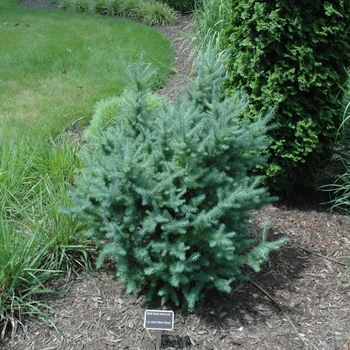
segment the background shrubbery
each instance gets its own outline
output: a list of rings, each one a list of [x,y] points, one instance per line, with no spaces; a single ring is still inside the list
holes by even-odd
[[[95,13],[103,15],[116,16],[127,18],[133,18],[139,20],[144,23],[150,25],[158,25],[173,24],[177,18],[177,14],[173,7],[169,6],[165,3],[155,0],[62,0],[61,7],[63,10],[67,11]]]
[[[347,34],[350,27],[350,7],[343,1],[294,1],[292,7],[290,1],[282,0],[271,2],[249,0],[245,1],[233,0],[232,5],[232,22],[227,34],[227,45],[231,51],[228,86],[234,91],[238,88],[248,93],[251,103],[246,111],[245,116],[253,119],[275,105],[277,111],[273,121],[276,127],[267,133],[272,141],[270,148],[272,154],[267,171],[269,185],[278,191],[290,191],[297,186],[315,186],[315,182],[320,172],[329,163],[344,108],[342,104],[347,75],[345,70],[350,60],[350,45]]]

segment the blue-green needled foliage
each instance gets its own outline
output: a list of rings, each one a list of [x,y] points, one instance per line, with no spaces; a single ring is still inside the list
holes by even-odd
[[[260,177],[246,175],[250,170],[265,164],[267,143],[265,135],[268,118],[260,118],[253,122],[240,118],[248,103],[237,95],[229,97],[224,94],[223,85],[226,73],[224,54],[218,56],[215,48],[209,47],[200,57],[197,64],[197,76],[191,88],[171,105],[165,102],[161,108],[148,108],[150,88],[153,72],[140,62],[131,71],[129,89],[119,114],[115,115],[114,123],[96,135],[85,156],[85,166],[76,178],[76,184],[71,193],[72,203],[69,213],[86,224],[88,236],[93,238],[101,249],[98,266],[102,265],[107,256],[117,262],[117,275],[126,286],[126,291],[132,293],[144,293],[149,301],[161,297],[163,302],[171,301],[185,309],[193,309],[197,301],[212,289],[230,293],[232,282],[246,278],[239,267],[248,265],[257,271],[272,249],[278,249],[286,240],[266,241],[266,231],[257,239],[252,239],[248,225],[252,210],[258,209],[272,201]]]
[[[232,51],[229,63],[229,81],[228,86],[234,92],[238,89],[242,89],[249,95],[251,103],[245,112],[245,117],[255,119],[259,112],[267,111],[271,106],[277,106],[277,112],[272,120],[277,126],[269,131],[268,135],[272,142],[270,148],[271,156],[267,172],[269,186],[277,190],[289,192],[297,186],[303,185],[313,187],[320,172],[328,163],[332,153],[337,131],[341,122],[344,108],[342,104],[347,78],[346,68],[350,61],[350,7],[348,2],[343,0],[322,1],[318,0],[304,0],[246,1],[232,0],[232,17],[231,25],[226,34],[226,46]]]

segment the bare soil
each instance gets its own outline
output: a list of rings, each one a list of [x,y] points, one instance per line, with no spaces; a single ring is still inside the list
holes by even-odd
[[[337,349],[350,350],[350,276],[341,277],[350,261],[350,217],[330,212],[316,204],[323,198],[317,193],[300,192],[287,199],[282,199],[256,213],[251,223],[252,232],[260,231],[268,218],[270,222],[270,238],[289,236],[290,242],[277,252],[273,253],[259,274],[248,271],[250,281],[235,284],[230,294],[214,292],[199,304],[195,311],[185,314],[174,308],[175,316],[174,329],[162,333],[162,349],[240,349],[244,350],[275,349],[285,350],[294,349]],[[60,295],[47,299],[47,304],[56,311],[48,311],[48,318],[55,323],[57,330],[34,318],[27,319],[12,338],[10,333],[0,345],[0,349],[25,350],[61,350],[154,349],[156,342],[156,331],[147,331],[143,326],[145,309],[160,307],[145,303],[143,297],[134,297],[124,293],[124,287],[115,279],[113,265],[91,275],[84,272],[75,275],[66,286],[63,281],[57,280],[51,283],[62,291]],[[184,42],[182,31],[191,20],[191,16],[183,16],[176,25],[158,29],[173,40],[177,53],[176,67],[180,73],[173,76],[160,91],[171,98],[178,89],[184,85],[191,70],[188,47]],[[23,6],[54,8],[42,0],[24,0]]]

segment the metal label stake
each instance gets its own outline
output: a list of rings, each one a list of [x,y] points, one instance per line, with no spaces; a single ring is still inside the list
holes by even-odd
[[[161,330],[157,330],[156,335],[156,349],[158,349],[156,350],[161,349],[161,338],[162,332]]]
[[[144,320],[144,327],[147,329],[151,329],[156,330],[156,348],[157,350],[161,349],[161,338],[163,330],[172,330],[174,322],[174,312],[169,310],[146,310]]]

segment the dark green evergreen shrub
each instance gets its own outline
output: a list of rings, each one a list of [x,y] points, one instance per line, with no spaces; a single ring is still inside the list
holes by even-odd
[[[296,185],[314,186],[318,174],[327,164],[331,156],[336,134],[342,118],[343,108],[342,104],[344,88],[347,78],[345,69],[350,63],[350,8],[349,3],[343,0],[322,1],[318,0],[292,0],[259,1],[251,0],[244,1],[232,0],[232,24],[226,35],[226,45],[232,51],[229,63],[229,87],[234,91],[241,89],[247,92],[251,99],[251,105],[246,109],[245,116],[253,119],[272,106],[277,106],[277,112],[274,117],[275,128],[267,132],[272,142],[270,149],[271,155],[267,172],[269,184],[277,190],[289,191]]]
[[[117,261],[117,275],[126,286],[126,291],[134,293],[143,292],[149,301],[160,296],[164,301],[170,300],[184,308],[194,308],[196,302],[209,290],[214,288],[220,291],[230,292],[232,282],[244,278],[239,266],[246,264],[258,272],[261,263],[267,259],[270,250],[279,248],[285,240],[270,242],[266,240],[266,231],[255,241],[250,235],[248,222],[251,217],[251,211],[258,209],[272,200],[258,176],[246,176],[249,170],[265,163],[267,143],[265,137],[267,119],[261,118],[253,122],[239,118],[246,107],[246,102],[236,95],[229,97],[225,95],[222,88],[226,72],[223,63],[224,59],[216,57],[214,48],[209,47],[198,62],[198,74],[191,89],[172,105],[164,104],[162,109],[147,109],[147,98],[153,73],[140,64],[131,71],[130,94],[126,95],[120,113],[116,115],[114,125],[98,134],[99,142],[95,142],[85,159],[85,165],[76,179],[76,187],[71,192],[72,204],[70,214],[87,225],[88,233],[102,249],[98,261],[98,266],[102,265],[105,258],[109,257]]]

